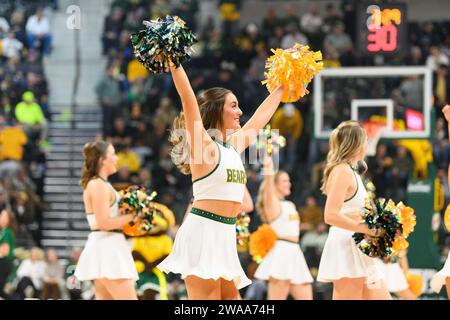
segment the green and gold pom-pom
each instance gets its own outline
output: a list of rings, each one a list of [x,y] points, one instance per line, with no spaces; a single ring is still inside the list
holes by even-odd
[[[397,206],[392,200],[387,201],[382,198],[372,200],[367,198],[363,214],[363,222],[372,230],[378,230],[382,231],[380,237],[373,237],[366,234],[358,233],[353,233],[353,238],[358,248],[365,254],[371,257],[388,258],[393,258],[407,248],[409,244],[406,239],[413,230],[415,225],[415,217],[413,209],[404,205],[401,201]]]
[[[191,46],[198,41],[192,31],[188,28],[183,20],[176,16],[168,16],[163,19],[157,19],[143,22],[146,28],[131,35],[131,40],[136,58],[141,63],[151,72],[157,74],[165,72],[169,72],[170,61],[177,67],[184,62],[189,61],[192,50]]]
[[[153,227],[152,220],[153,222],[153,215],[155,211],[155,207],[152,205],[152,201],[157,194],[156,191],[149,193],[146,188],[133,185],[119,192],[120,199],[118,204],[119,210],[121,214],[132,214],[142,220],[137,224],[124,226],[124,233],[130,236],[135,236],[142,235],[150,231]]]
[[[272,154],[274,150],[278,150],[286,146],[286,141],[285,137],[281,135],[275,130],[272,129],[269,123],[261,132],[258,136],[256,142],[255,142],[258,152],[263,153],[267,152],[268,156]]]
[[[265,72],[266,80],[262,81],[262,84],[265,84],[270,92],[272,92],[281,85],[285,88],[281,100],[283,102],[295,102],[308,93],[307,87],[317,73],[323,69],[322,55],[320,51],[313,51],[309,50],[309,46],[296,43],[294,47],[284,50],[279,48],[275,50],[271,49],[273,55],[267,59],[266,64],[267,71]]]

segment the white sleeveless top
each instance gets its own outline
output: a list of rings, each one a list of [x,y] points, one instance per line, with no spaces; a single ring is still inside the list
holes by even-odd
[[[360,214],[363,207],[365,207],[365,201],[368,196],[368,194],[360,176],[356,171],[352,168],[357,184],[357,189],[353,196],[346,200],[344,202],[340,210],[340,214],[345,214],[351,216]]]
[[[246,173],[240,156],[233,146],[219,141],[215,141],[218,147],[219,153],[219,159],[217,165],[210,173],[203,177],[193,181],[193,194],[194,200],[226,200],[241,203],[243,202],[245,187],[247,180]]]
[[[109,217],[113,218],[119,216],[120,214],[118,205],[119,201],[120,198],[118,193],[112,186],[109,182],[104,182],[107,183],[109,187],[110,186],[113,191],[115,195],[115,199],[114,203],[110,206],[109,211]],[[90,229],[93,230],[98,230],[98,227],[94,213],[87,213],[86,215]]]
[[[299,237],[300,233],[300,226],[299,215],[297,210],[294,204],[290,201],[282,200],[280,204],[281,204],[281,212],[279,216],[275,220],[270,223],[271,228],[275,231],[278,236],[282,238],[287,237]]]

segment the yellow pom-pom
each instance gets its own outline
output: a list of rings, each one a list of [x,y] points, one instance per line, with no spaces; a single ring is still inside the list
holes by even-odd
[[[449,204],[446,209],[444,216],[444,223],[448,231],[450,232],[450,204]]]
[[[249,252],[250,254],[256,262],[261,261],[264,257],[272,248],[274,246],[277,239],[277,236],[274,230],[267,224],[263,224],[254,232],[250,235],[249,244]]]
[[[398,253],[402,252],[408,248],[409,244],[409,242],[403,237],[398,237],[394,240],[393,245],[394,254],[398,254]]]
[[[323,62],[317,60],[322,60],[322,55],[320,51],[310,51],[308,46],[303,46],[297,43],[294,47],[286,50],[280,49],[270,49],[274,54],[267,59],[266,66],[267,72],[265,72],[266,80],[261,82],[266,85],[270,93],[283,85],[284,91],[281,102],[295,102],[308,93],[307,86],[318,72],[323,69]]]
[[[407,283],[408,281],[409,288],[413,294],[417,297],[419,297],[423,292],[424,288],[423,284],[423,280],[420,274],[417,274],[409,272],[406,275]]]
[[[402,229],[404,238],[408,237],[411,232],[413,232],[414,228],[416,224],[416,217],[414,213],[414,209],[403,204],[403,202],[401,202],[397,204],[397,208],[400,214],[400,223],[402,223]]]

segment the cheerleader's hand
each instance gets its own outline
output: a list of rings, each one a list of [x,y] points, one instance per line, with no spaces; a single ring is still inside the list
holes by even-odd
[[[448,104],[443,107],[442,111],[448,123],[449,122],[450,124],[450,104],[449,106]]]

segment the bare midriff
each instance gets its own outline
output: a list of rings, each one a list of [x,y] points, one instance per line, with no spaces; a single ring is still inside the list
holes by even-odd
[[[192,207],[194,207],[206,211],[225,217],[232,218],[236,217],[241,211],[242,203],[232,201],[214,200],[198,200],[193,203]]]

